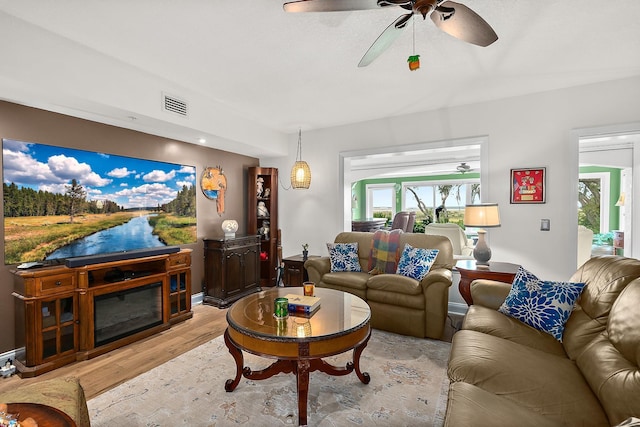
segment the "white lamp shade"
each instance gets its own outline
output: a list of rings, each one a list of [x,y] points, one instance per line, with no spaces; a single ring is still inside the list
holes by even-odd
[[[500,227],[500,218],[498,204],[494,203],[493,204],[487,203],[488,204],[470,205],[465,205],[464,222],[465,227],[487,228],[492,227]]]
[[[224,233],[225,237],[229,237],[233,238],[238,229],[238,222],[235,220],[224,220],[222,223],[221,227]]]

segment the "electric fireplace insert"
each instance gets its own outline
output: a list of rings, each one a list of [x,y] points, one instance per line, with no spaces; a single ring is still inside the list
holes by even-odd
[[[158,281],[138,287],[97,296],[94,297],[94,345],[97,347],[117,340],[158,325],[162,324],[163,320],[162,281]]]

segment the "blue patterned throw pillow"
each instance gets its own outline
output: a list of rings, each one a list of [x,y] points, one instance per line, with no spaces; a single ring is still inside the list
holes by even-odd
[[[358,242],[353,243],[328,243],[327,246],[330,256],[331,272],[362,272],[358,256]]]
[[[405,276],[413,278],[416,280],[421,281],[426,276],[434,262],[439,251],[436,249],[431,249],[415,248],[406,243],[399,262],[396,273]]]
[[[575,303],[586,283],[542,281],[533,274],[520,266],[514,278],[511,289],[507,297],[499,309],[501,313],[517,319],[534,328],[549,334],[561,342],[565,325],[573,309]]]

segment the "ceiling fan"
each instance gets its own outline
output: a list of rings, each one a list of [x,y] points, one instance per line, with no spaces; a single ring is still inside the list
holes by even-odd
[[[466,42],[485,47],[495,42],[499,37],[486,21],[466,6],[452,1],[436,0],[299,0],[285,3],[283,7],[286,12],[323,12],[363,10],[397,6],[410,11],[398,18],[385,29],[365,54],[358,64],[359,67],[364,67],[370,64],[393,43],[406,27],[408,22],[414,14],[421,15],[425,20],[428,14],[433,23],[443,31],[452,36]]]
[[[463,174],[467,172],[471,171],[471,166],[469,165],[465,162],[461,162],[461,164],[456,167],[456,170],[459,172]]]

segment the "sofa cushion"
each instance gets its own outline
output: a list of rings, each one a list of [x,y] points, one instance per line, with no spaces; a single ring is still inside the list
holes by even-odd
[[[517,319],[537,329],[548,333],[561,342],[564,327],[585,284],[583,283],[542,281],[521,266],[516,274],[510,291],[505,301],[499,309],[500,312]]]
[[[463,426],[486,427],[560,427],[566,425],[558,421],[545,417],[501,396],[493,394],[473,385],[462,382],[452,383],[449,390],[445,420],[445,426],[456,427]]]
[[[629,284],[621,293],[611,309],[606,331],[600,334],[584,351],[575,361],[584,374],[592,389],[595,390],[612,424],[619,423],[632,416],[638,416],[640,412],[640,313],[638,306],[640,301],[640,278]]]
[[[391,231],[381,230],[375,231],[371,244],[371,248],[368,269],[369,273],[375,275],[385,273],[393,274],[396,270],[400,251],[400,237],[402,230],[396,229]]]
[[[451,381],[461,381],[473,384],[489,392],[499,395],[535,412],[568,425],[595,426],[609,425],[603,409],[576,364],[567,358],[558,356],[541,351],[504,339],[474,331],[463,330],[456,333],[453,338],[448,370],[448,375]]]
[[[342,287],[351,288],[365,291],[367,287],[367,282],[371,276],[367,273],[363,272],[336,272],[334,273],[327,273],[322,278],[322,282],[327,285],[339,285]]]
[[[358,242],[353,243],[327,243],[327,247],[329,252],[331,264],[331,272],[358,272],[362,271],[359,261],[358,254]]]
[[[467,314],[465,316],[461,328],[468,330],[473,330],[505,339],[542,351],[560,356],[566,357],[563,345],[548,333],[540,331],[518,320],[501,313],[494,309],[474,304],[468,308]]]
[[[373,276],[368,280],[367,285],[368,289],[387,291],[407,295],[422,295],[423,291],[422,288],[417,280],[412,278],[394,274],[381,274],[379,275]]]
[[[434,249],[416,248],[407,243],[404,248],[398,264],[396,273],[420,281],[426,276],[434,263],[439,251],[438,249]]]

